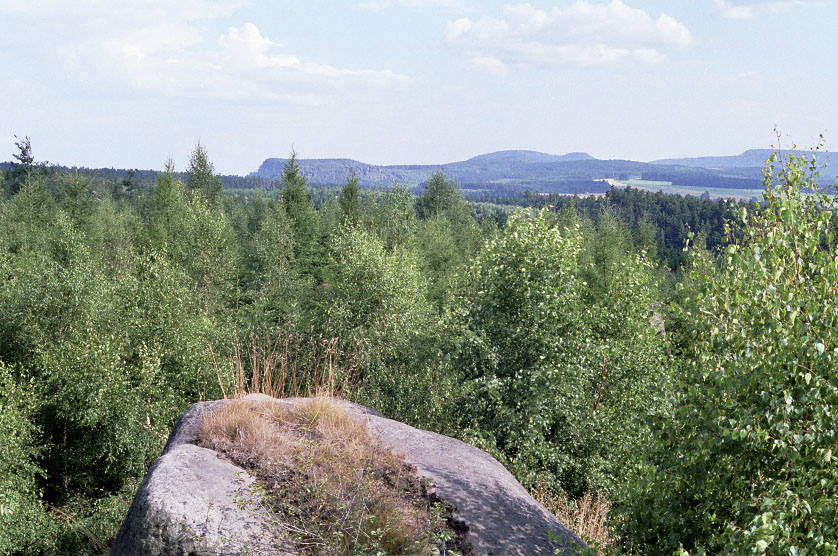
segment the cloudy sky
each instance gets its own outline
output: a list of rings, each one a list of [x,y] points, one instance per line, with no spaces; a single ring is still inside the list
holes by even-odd
[[[15,135],[31,137],[35,158],[69,166],[162,168],[169,156],[181,170],[197,140],[206,146],[218,172],[242,174],[255,170],[266,157],[287,155],[292,147],[304,158],[347,157],[378,164],[450,162],[502,149],[529,149],[558,154],[583,150],[597,157],[648,160],[665,157],[729,154],[776,144],[775,126],[781,131],[783,145],[812,146],[822,132],[831,146],[838,143],[838,32],[838,2],[825,0],[533,0],[529,2],[454,0],[281,0],[130,0],[0,0],[0,160],[11,160]]]

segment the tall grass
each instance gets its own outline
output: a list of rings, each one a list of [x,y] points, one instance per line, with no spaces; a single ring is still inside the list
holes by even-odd
[[[238,398],[254,393],[262,393],[275,398],[296,397],[309,397],[321,394],[349,399],[359,386],[360,370],[366,362],[364,346],[360,345],[349,351],[342,349],[338,338],[316,334],[304,335],[279,328],[264,328],[251,331],[247,340],[242,341],[234,330],[231,351],[224,357],[218,357],[212,348],[208,348],[215,367],[215,373],[224,398]]]
[[[596,548],[601,554],[607,553],[609,549],[616,546],[616,540],[606,524],[607,516],[610,509],[610,502],[604,497],[588,491],[581,499],[573,500],[563,494],[557,493],[545,485],[538,485],[529,493],[549,511],[558,518],[560,522],[591,546]]]

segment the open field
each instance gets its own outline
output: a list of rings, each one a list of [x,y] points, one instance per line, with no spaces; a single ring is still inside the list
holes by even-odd
[[[756,198],[761,198],[763,189],[712,188],[714,187],[701,188],[682,186],[672,184],[672,182],[654,181],[637,179],[623,180],[605,179],[604,181],[615,187],[630,187],[641,190],[653,192],[662,192],[668,194],[676,194],[701,196],[707,192],[711,199],[727,198],[746,201]]]

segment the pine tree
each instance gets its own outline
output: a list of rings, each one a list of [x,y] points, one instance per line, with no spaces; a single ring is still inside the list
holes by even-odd
[[[7,176],[8,188],[10,196],[16,194],[22,187],[28,178],[36,167],[34,156],[32,155],[31,141],[29,135],[20,140],[15,134],[15,145],[19,151],[11,156],[18,162],[13,162]]]
[[[428,218],[442,215],[444,212],[451,211],[461,208],[466,205],[465,201],[457,186],[455,181],[446,179],[445,173],[441,170],[434,173],[430,179],[426,182],[424,193],[417,201],[417,212],[421,218]]]

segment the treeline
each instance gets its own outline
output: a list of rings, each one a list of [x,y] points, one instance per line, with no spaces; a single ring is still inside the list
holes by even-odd
[[[831,360],[836,349],[830,293],[837,277],[831,198],[806,195],[787,185],[807,180],[795,166],[767,196],[767,206],[737,207],[737,225],[725,234],[735,242],[716,254],[696,239],[717,221],[684,200],[697,225],[679,233],[692,245],[682,268],[671,267],[658,239],[668,201],[634,191],[611,191],[599,206],[587,200],[513,211],[497,203],[469,203],[446,175],[435,173],[418,196],[400,185],[373,194],[362,192],[355,178],[317,205],[293,155],[285,165],[276,200],[255,193],[226,196],[205,150],[198,144],[182,179],[168,166],[149,189],[118,193],[118,184],[73,172],[46,172],[32,157],[27,142],[0,177],[0,487],[0,554],[86,554],[106,552],[141,476],[159,454],[175,418],[189,403],[257,390],[276,395],[310,394],[322,389],[375,408],[390,417],[466,440],[494,454],[530,489],[574,500],[593,492],[612,501],[611,544],[602,550],[636,554],[786,552],[793,546],[817,554],[835,544],[836,479],[832,467],[836,375]]]
[[[732,200],[713,200],[692,196],[673,195],[660,192],[648,192],[628,187],[624,188],[609,188],[603,196],[574,196],[526,192],[520,195],[505,196],[480,195],[468,196],[484,206],[487,213],[491,205],[501,205],[511,207],[546,208],[559,211],[572,206],[580,216],[596,221],[604,214],[610,214],[626,225],[636,243],[646,250],[652,260],[658,260],[672,270],[678,270],[686,261],[686,253],[684,249],[689,239],[700,242],[712,252],[717,252],[726,242],[725,222],[743,203]],[[756,203],[749,203],[749,207],[754,208]],[[505,213],[495,210],[500,215]]]

